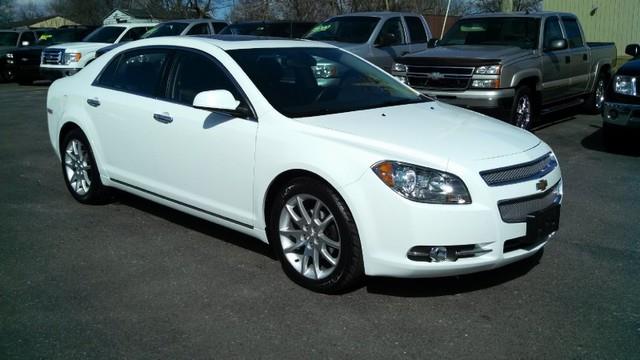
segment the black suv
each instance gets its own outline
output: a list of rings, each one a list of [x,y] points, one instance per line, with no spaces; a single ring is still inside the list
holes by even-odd
[[[615,145],[615,141],[619,135],[631,129],[640,129],[640,45],[636,44],[631,44],[626,47],[625,52],[634,58],[621,66],[613,77],[604,95],[604,104],[602,113],[603,123],[603,129],[605,142],[608,146]]]
[[[31,46],[36,42],[36,33],[31,30],[0,30],[0,80],[5,81],[12,81],[12,73],[6,69],[6,54],[19,48]]]
[[[85,26],[68,26],[57,29],[55,29],[44,32],[40,35],[35,46],[17,49],[7,53],[6,63],[6,68],[8,73],[15,78],[15,80],[21,84],[29,84],[36,80],[44,79],[40,73],[39,68],[43,49],[49,46],[57,44],[81,41],[84,37],[93,31],[97,27]]]
[[[313,22],[285,21],[253,21],[251,22],[240,22],[229,25],[222,30],[219,34],[222,35],[245,35],[262,36],[288,38],[301,38],[317,24]]]

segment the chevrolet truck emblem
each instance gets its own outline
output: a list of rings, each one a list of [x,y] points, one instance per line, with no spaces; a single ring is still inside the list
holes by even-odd
[[[435,73],[428,73],[426,74],[429,79],[437,80],[445,78],[443,74],[438,72],[433,72]]]
[[[543,191],[547,188],[548,184],[547,180],[543,179],[536,183],[536,189],[542,191]]]

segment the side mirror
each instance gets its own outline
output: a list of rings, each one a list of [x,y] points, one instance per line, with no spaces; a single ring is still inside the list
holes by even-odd
[[[550,51],[554,51],[563,50],[568,48],[568,43],[566,39],[555,39],[550,42],[550,43],[547,49],[544,50]]]
[[[433,48],[437,47],[440,40],[441,39],[434,38],[430,38],[432,39],[429,39],[427,44],[427,48]]]
[[[380,35],[376,44],[374,44],[378,47],[382,47],[389,46],[395,43],[396,42],[396,38],[395,34],[391,33],[385,33]]]
[[[21,44],[22,47],[25,47],[30,46],[30,42],[28,41],[22,41]]]
[[[193,100],[193,107],[206,110],[217,111],[228,113],[231,115],[239,117],[248,117],[250,114],[249,110],[240,106],[241,102],[236,99],[228,90],[209,90],[198,93]]]
[[[638,44],[628,44],[625,49],[625,53],[635,58],[636,57],[640,56],[640,45]]]

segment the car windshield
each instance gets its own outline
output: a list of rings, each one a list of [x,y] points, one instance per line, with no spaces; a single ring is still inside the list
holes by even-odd
[[[342,50],[333,48],[261,48],[228,51],[274,108],[284,115],[293,118],[345,112],[430,101],[393,78],[382,70]]]
[[[488,45],[513,46],[525,49],[532,49],[537,48],[539,32],[539,19],[519,17],[498,17],[496,18],[481,18],[462,20],[458,21],[445,35],[443,39],[439,42],[438,46],[463,45]]]
[[[151,29],[147,33],[143,34],[141,38],[149,38],[165,36],[176,36],[181,34],[182,32],[188,25],[187,23],[173,22],[167,22],[169,23],[164,23],[157,26]]]
[[[43,33],[38,37],[37,45],[43,46],[47,46],[52,45],[63,43],[74,42],[82,40],[84,34],[86,34],[86,31],[72,30],[55,30]]]
[[[335,41],[349,43],[363,43],[367,42],[380,19],[376,17],[354,16],[346,16],[342,17],[336,17],[315,26],[309,32],[304,38],[312,40],[325,41]]]
[[[16,46],[17,44],[18,37],[18,33],[14,32],[0,32],[0,46]]]
[[[93,32],[83,40],[87,42],[108,43],[114,43],[118,38],[124,31],[126,27],[114,26],[106,26],[98,29]]]

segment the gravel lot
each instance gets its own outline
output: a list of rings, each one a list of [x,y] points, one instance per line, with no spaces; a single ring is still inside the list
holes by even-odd
[[[602,146],[599,116],[583,116],[574,111],[552,116],[536,133],[556,150],[564,173],[565,196],[560,232],[538,258],[493,271],[469,276],[430,280],[369,279],[362,288],[341,296],[320,295],[302,289],[287,279],[266,245],[245,236],[129,195],[121,194],[116,202],[103,206],[84,206],[74,201],[64,187],[59,164],[48,141],[45,112],[46,86],[22,86],[0,83],[0,335],[0,358],[269,358],[508,358],[638,358],[640,347],[640,135],[617,153],[606,152]]]

